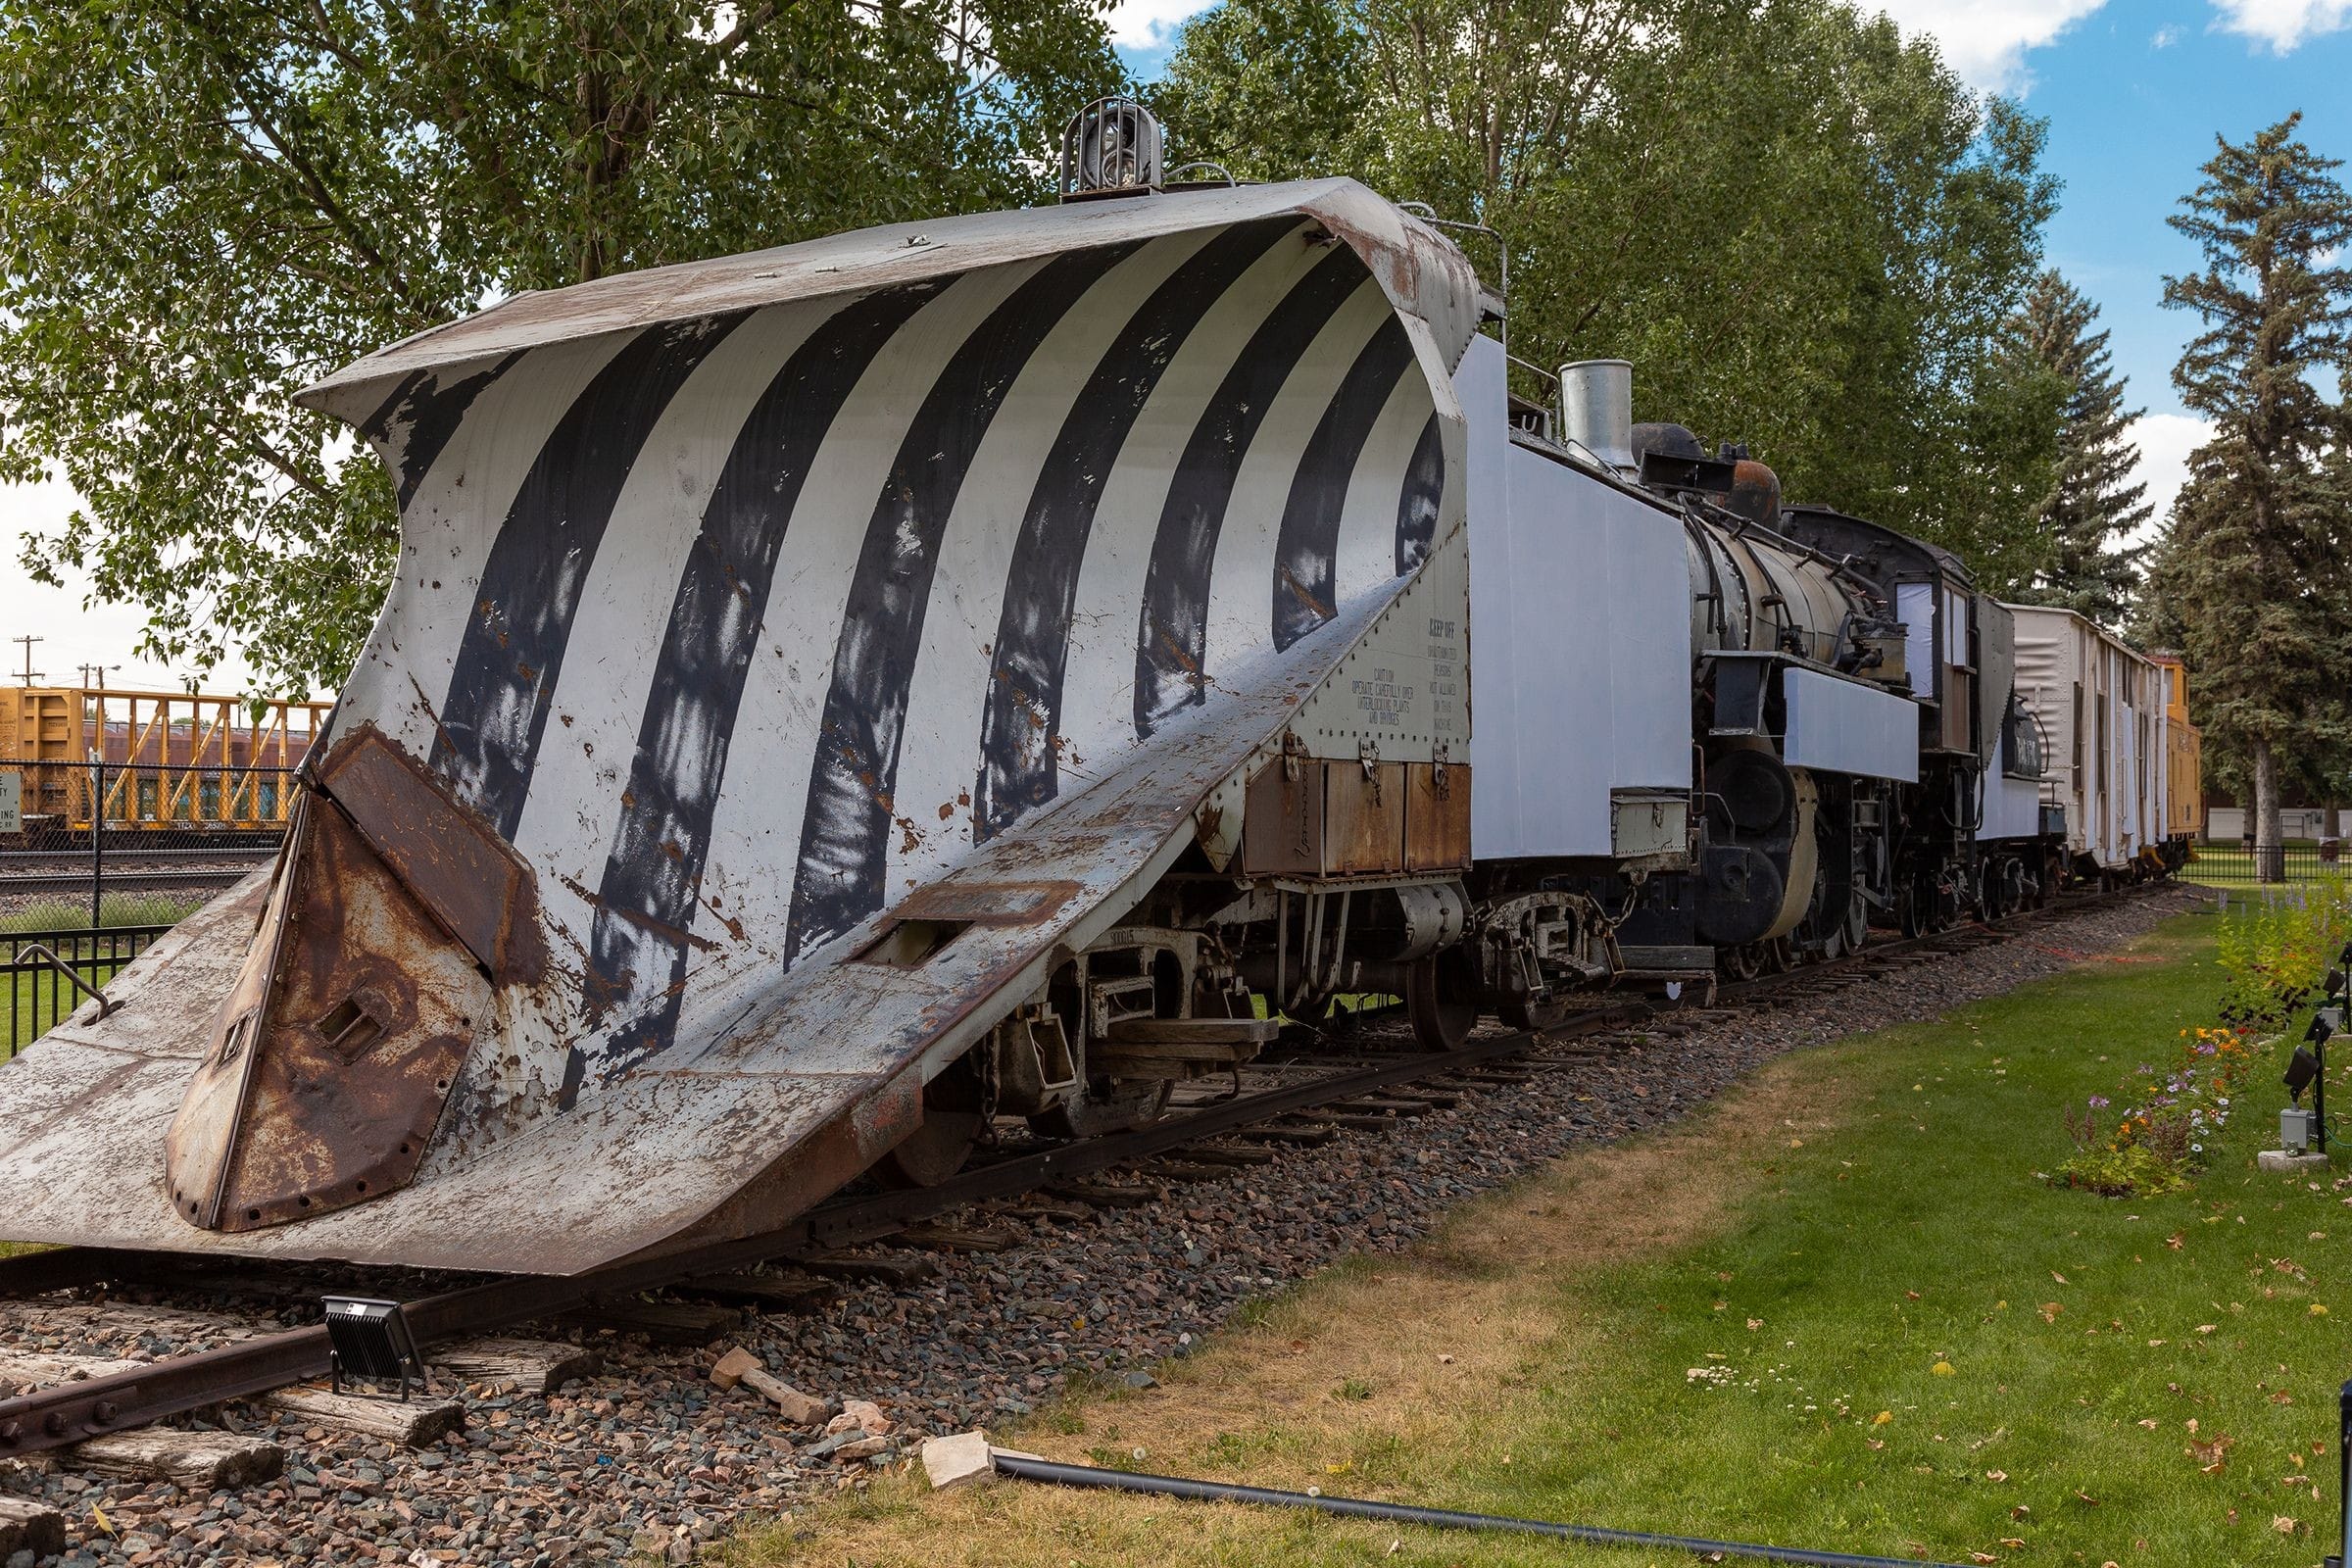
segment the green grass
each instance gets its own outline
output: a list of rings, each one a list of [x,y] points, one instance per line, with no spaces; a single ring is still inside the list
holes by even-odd
[[[2311,1565],[2335,1528],[2336,1388],[2351,1371],[2347,1192],[2254,1170],[2282,1102],[2275,1059],[2259,1067],[2192,1188],[2158,1198],[2107,1200],[2044,1181],[2072,1151],[2060,1110],[2173,1054],[2180,1030],[2211,1023],[2220,986],[2211,916],[2187,916],[2121,955],[1926,1024],[1866,1036],[1787,1059],[1683,1135],[1593,1154],[1479,1206],[1411,1257],[1342,1266],[1220,1336],[1204,1357],[1163,1369],[1163,1390],[1067,1399],[1008,1442],[1079,1458],[1096,1447],[1136,1466],[1536,1518],[1957,1562]],[[737,1548],[752,1563],[1059,1563],[1630,1564],[1674,1560],[1647,1553],[1468,1537],[1018,1488],[931,1499],[893,1484]],[[1642,1240],[1642,1204],[1684,1209]]]
[[[2279,1515],[2333,1529],[2335,1389],[2352,1370],[2342,1254],[2352,1222],[2333,1187],[2256,1173],[2253,1152],[2274,1138],[2282,1092],[2266,1066],[2239,1102],[2215,1163],[2188,1191],[2155,1199],[2102,1200],[2036,1179],[2068,1156],[2059,1104],[2110,1090],[2136,1063],[2165,1061],[2180,1029],[2212,1021],[2211,935],[2178,923],[2157,944],[2167,965],[2111,964],[1966,1010],[1946,1023],[1888,1032],[1842,1055],[1858,1071],[1842,1131],[1788,1149],[1735,1232],[1686,1255],[1606,1275],[1563,1310],[1580,1314],[1629,1360],[1600,1387],[1548,1389],[1534,1460],[1500,1473],[1469,1464],[1461,1479],[1507,1509],[1600,1511],[1661,1527],[1673,1520],[1901,1554],[1919,1546],[1949,1557],[2025,1539],[2033,1561],[2310,1563],[2318,1547],[2273,1528]],[[2189,1446],[2228,1438],[2222,1470],[2209,1476]]]
[[[5,1059],[12,1039],[19,1049],[29,1045],[84,1000],[74,988],[44,972],[12,975],[13,1029],[0,1030],[0,1061]],[[101,925],[114,926],[173,924],[201,906],[203,899],[167,894],[109,895],[101,907]],[[0,937],[34,932],[90,930],[88,904],[45,903],[0,915]],[[80,971],[84,978],[102,987],[119,966]]]

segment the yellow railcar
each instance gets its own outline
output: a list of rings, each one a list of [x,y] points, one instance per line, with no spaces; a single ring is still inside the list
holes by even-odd
[[[86,833],[101,818],[108,829],[266,831],[282,827],[290,815],[294,773],[332,712],[332,702],[248,699],[205,694],[138,692],[79,687],[19,687],[13,691],[13,733],[0,734],[0,768],[20,773],[25,825]]]
[[[2166,772],[2164,835],[2175,840],[2199,836],[2203,828],[2200,730],[2189,720],[2184,664],[2179,655],[2159,652],[2148,656],[2157,668],[2164,699],[2162,709],[2164,737],[2161,755]]]

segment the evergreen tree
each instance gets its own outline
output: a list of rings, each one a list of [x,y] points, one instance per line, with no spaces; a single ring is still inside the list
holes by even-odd
[[[2199,312],[2206,327],[2187,347],[2173,375],[2186,405],[2215,422],[2215,438],[2195,454],[2162,552],[2159,586],[2180,623],[2209,743],[2234,755],[2253,785],[2255,828],[2265,881],[2282,875],[2280,802],[2283,779],[2338,765],[2351,725],[2345,699],[2352,668],[2352,617],[2340,578],[2352,528],[2352,488],[2340,458],[2340,412],[2322,397],[2311,376],[2327,368],[2343,371],[2352,349],[2352,270],[2330,264],[2352,240],[2352,201],[2333,173],[2341,162],[2319,157],[2294,135],[2299,113],[2236,145],[2225,140],[2171,225],[2200,243],[2206,270],[2166,280],[2165,305]]]
[[[2063,410],[2052,488],[2038,514],[2048,541],[2049,559],[2027,596],[2031,602],[2069,609],[2110,628],[2121,625],[2136,593],[2145,547],[2123,543],[2152,515],[2152,507],[2143,503],[2146,485],[2131,479],[2140,455],[2128,432],[2144,411],[2124,411],[2125,384],[2113,371],[2106,330],[2090,331],[2099,309],[2052,269],[2035,279],[2017,323],[2029,354],[2070,388]]]

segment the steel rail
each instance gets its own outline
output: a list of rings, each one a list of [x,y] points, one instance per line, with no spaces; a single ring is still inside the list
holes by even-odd
[[[967,1170],[934,1187],[835,1200],[775,1231],[629,1261],[578,1276],[506,1276],[419,1298],[404,1309],[420,1346],[484,1333],[663,1286],[751,1267],[797,1250],[876,1241],[943,1212],[1159,1154],[1215,1135],[1385,1088],[1457,1072],[1523,1054],[1547,1037],[1570,1039],[1656,1013],[1647,1001],[1624,1001],[1583,1011],[1541,1031],[1516,1030],[1472,1042],[1452,1052],[1419,1054],[1233,1100],[1127,1133],[1080,1141]],[[0,1458],[43,1451],[327,1375],[329,1341],[323,1324],[281,1332],[0,1400]],[[185,1264],[187,1255],[65,1249],[0,1261],[0,1292],[28,1294],[136,1274],[141,1260],[159,1257]],[[1810,965],[1769,978],[1775,982],[1833,975],[1849,964],[1949,940],[1951,932],[1866,948],[1834,965]],[[2134,888],[2063,906],[2070,911],[2099,906],[2140,891]],[[1981,928],[1997,939],[2011,925]],[[2012,917],[2022,927],[2048,923]]]
[[[104,889],[122,891],[148,891],[200,887],[228,887],[244,880],[266,862],[257,860],[252,867],[121,873],[108,872],[97,878]],[[79,874],[50,873],[22,874],[0,873],[0,893],[39,894],[87,891],[94,878],[85,871]]]

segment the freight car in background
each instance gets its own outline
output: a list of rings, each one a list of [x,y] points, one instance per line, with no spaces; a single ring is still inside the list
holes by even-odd
[[[1069,127],[1061,206],[897,225],[525,295],[376,353],[301,395],[365,434],[398,481],[404,561],[272,868],[192,918],[117,980],[121,1010],[79,1014],[0,1072],[0,1178],[22,1240],[564,1274],[777,1228],[858,1176],[936,1181],[990,1138],[1079,1138],[1155,1118],[1178,1084],[1227,1072],[1344,992],[1398,993],[1425,1047],[1451,1046],[1485,1014],[1532,1024],[1604,987],[1704,994],[1718,976],[1841,955],[1880,925],[1921,931],[2052,895],[2076,867],[2038,699],[2018,685],[2014,621],[1950,555],[1862,519],[1784,500],[1767,466],[1667,423],[1634,425],[1632,366],[1569,366],[1546,399],[1513,398],[1498,299],[1439,222],[1343,178],[1261,186],[1164,182],[1156,127],[1137,105],[1101,103]]]
[[[29,686],[4,689],[8,725],[0,730],[0,770],[20,777],[24,842],[59,848],[85,841],[94,822],[103,819],[109,834],[131,832],[248,840],[282,833],[293,813],[294,774],[322,731],[334,705],[321,701],[256,700],[211,695],[141,692],[101,688]]]
[[[2014,606],[2018,639],[2018,678],[2021,695],[2038,719],[2045,737],[2045,778],[2065,819],[2064,851],[2071,875],[2087,880],[2132,879],[2179,869],[2199,827],[2199,736],[2187,719],[2185,673],[2178,660],[2150,658],[2080,614],[2051,607]]]

